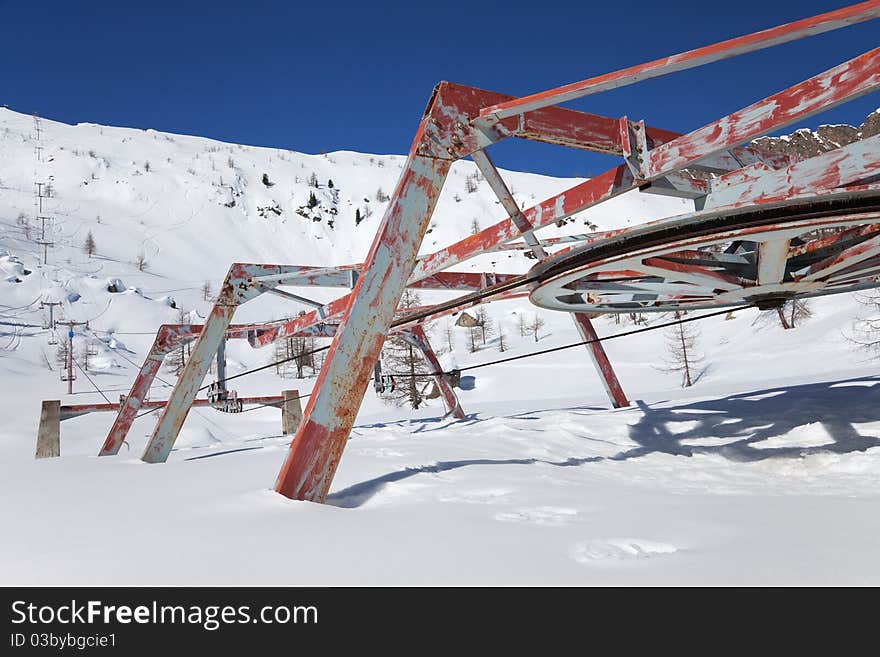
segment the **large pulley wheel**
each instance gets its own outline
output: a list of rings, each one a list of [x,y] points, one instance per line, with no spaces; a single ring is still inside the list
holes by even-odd
[[[876,192],[856,198],[846,194],[776,204],[769,208],[738,208],[699,212],[621,231],[539,263],[528,276],[537,280],[530,294],[531,302],[542,308],[574,312],[621,313],[708,309],[751,304],[764,309],[781,306],[786,300],[832,294],[880,286],[880,197]]]

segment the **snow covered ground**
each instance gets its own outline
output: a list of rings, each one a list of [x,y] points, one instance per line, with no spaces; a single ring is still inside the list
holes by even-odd
[[[439,399],[417,411],[386,406],[369,390],[325,506],[291,501],[271,491],[289,439],[280,435],[279,412],[268,407],[236,416],[194,408],[168,463],[148,466],[138,459],[157,414],[137,420],[119,457],[95,457],[113,419],[105,413],[62,422],[62,458],[34,461],[33,452],[41,399],[75,403],[103,401],[82,374],[66,396],[38,300],[59,300],[64,318],[90,322],[90,330],[77,329],[77,347],[93,344],[89,375],[111,399],[127,390],[159,324],[175,321],[180,309],[203,317],[209,308],[200,291],[203,281],[219,282],[231,262],[346,263],[363,258],[385,206],[378,189],[391,193],[402,158],[337,152],[319,156],[225,144],[204,139],[90,125],[68,126],[43,120],[44,162],[35,161],[32,118],[0,109],[0,403],[0,583],[10,584],[879,584],[875,555],[880,544],[880,386],[876,362],[849,342],[853,317],[869,311],[847,295],[811,301],[812,317],[790,332],[753,310],[699,322],[702,363],[695,386],[682,390],[678,377],[661,369],[664,346],[662,330],[605,343],[633,407],[612,411],[585,353],[578,348],[464,373],[473,378],[459,394],[467,419],[443,419]],[[471,163],[456,164],[423,249],[433,251],[502,215],[485,182],[474,181]],[[566,315],[539,311],[546,323],[538,341],[518,335],[517,314],[537,312],[523,300],[488,305],[514,355],[574,342],[578,336]],[[636,223],[687,209],[685,201],[630,194],[547,235]],[[44,266],[34,238],[33,180],[52,181],[55,194],[44,201],[54,245]],[[269,370],[240,379],[239,394],[276,394],[284,388],[309,392],[315,379],[282,379]],[[453,328],[455,348],[441,357],[446,366],[465,366],[498,359],[497,338],[470,354],[465,328]],[[571,181],[505,172],[521,203],[530,204],[561,189]],[[274,352],[230,342],[230,374],[271,362]],[[294,314],[299,308],[272,298],[243,307],[236,320],[265,320]],[[531,261],[501,253],[464,264],[465,269],[523,272]],[[633,327],[607,317],[596,320],[602,336]],[[89,259],[81,249],[87,231],[93,232],[98,252]],[[446,341],[442,320],[433,339],[438,348]],[[151,397],[162,399],[169,390],[158,380]],[[311,190],[320,198],[302,217]],[[149,264],[143,272],[134,264],[141,253]],[[368,217],[355,227],[355,210]],[[314,171],[321,187],[308,188]]]

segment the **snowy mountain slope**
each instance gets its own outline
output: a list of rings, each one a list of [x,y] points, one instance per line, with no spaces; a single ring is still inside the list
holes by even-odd
[[[0,460],[4,494],[0,519],[18,532],[0,547],[0,581],[7,583],[552,583],[802,581],[819,583],[879,581],[868,560],[878,535],[868,510],[877,508],[879,414],[875,413],[876,363],[847,340],[854,316],[869,312],[848,295],[811,301],[813,317],[791,332],[753,310],[700,322],[703,363],[696,386],[682,391],[678,377],[661,370],[665,342],[661,330],[605,343],[633,408],[612,411],[582,348],[467,372],[471,386],[459,392],[468,420],[442,421],[439,399],[418,411],[386,406],[369,390],[326,507],[289,502],[269,492],[286,449],[276,409],[263,409],[235,416],[194,408],[168,465],[147,467],[138,460],[156,414],[137,420],[120,457],[94,458],[113,418],[103,413],[62,423],[62,459],[33,461],[40,399],[77,403],[103,400],[81,373],[72,396],[66,395],[38,301],[59,301],[61,317],[90,323],[90,330],[77,328],[76,347],[94,346],[88,374],[110,399],[127,391],[160,323],[176,321],[181,310],[197,321],[210,307],[200,292],[206,279],[216,287],[232,261],[329,264],[357,262],[364,258],[404,158],[345,152],[311,155],[138,130],[41,122],[42,141],[36,142],[33,117],[0,109],[0,331],[0,415]],[[454,166],[422,251],[432,252],[502,217],[502,210],[469,161]],[[488,305],[513,356],[578,341],[569,317],[513,301]],[[687,211],[688,201],[629,193],[542,236],[616,227]],[[504,171],[521,205],[530,205],[570,185],[573,181]],[[478,364],[500,357],[497,336],[470,354],[466,329],[452,327],[453,348],[441,357],[446,367]],[[281,379],[270,369],[239,380],[239,394],[276,394],[284,388],[309,392],[315,379]],[[302,307],[268,297],[241,308],[236,320],[261,321],[295,314]],[[34,180],[53,184],[52,196],[43,200],[52,247],[43,265],[34,204]],[[533,261],[503,252],[462,264],[463,270],[525,271]],[[230,343],[230,374],[270,362],[274,351]],[[180,547],[173,563],[154,571],[141,564],[168,536]],[[519,334],[518,317],[538,312],[546,323],[538,341]],[[596,321],[602,336],[633,327],[606,316]],[[164,399],[174,375],[163,368],[151,398]],[[432,338],[437,347],[447,346],[445,319]],[[89,258],[81,248],[90,230],[98,252]],[[307,295],[329,300],[340,292],[309,290]]]

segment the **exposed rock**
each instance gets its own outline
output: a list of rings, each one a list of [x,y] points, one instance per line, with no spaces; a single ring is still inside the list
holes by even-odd
[[[867,117],[863,123],[857,128],[848,124],[822,125],[815,131],[806,128],[797,130],[790,134],[777,137],[762,137],[751,142],[757,147],[763,150],[790,156],[797,160],[801,160],[851,144],[856,141],[880,134],[880,109]]]

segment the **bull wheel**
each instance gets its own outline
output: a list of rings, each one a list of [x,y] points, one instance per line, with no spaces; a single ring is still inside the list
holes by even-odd
[[[880,212],[876,206],[859,208],[837,204],[823,210],[814,204],[756,215],[744,213],[731,217],[693,215],[693,221],[677,221],[672,229],[659,225],[640,229],[629,236],[624,232],[540,263],[531,273],[539,279],[529,296],[538,307],[573,312],[622,313],[709,309],[752,304],[762,309],[778,308],[787,300],[846,292],[880,286]]]

